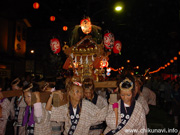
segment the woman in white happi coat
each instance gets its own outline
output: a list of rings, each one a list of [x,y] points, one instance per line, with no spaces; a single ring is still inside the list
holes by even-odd
[[[49,82],[45,82],[45,81],[38,82],[38,83],[40,87],[41,91],[50,92],[52,92],[56,90],[60,90],[64,89],[62,90],[66,89],[64,88],[64,84],[62,83],[64,83],[62,79],[57,79],[55,85],[55,87],[50,86]],[[52,135],[61,135],[63,133],[64,129],[64,124],[63,122],[59,122],[51,121],[51,127],[52,125],[51,131],[52,129],[51,134]],[[44,103],[43,105],[45,105]]]
[[[100,95],[96,95],[98,94],[94,91],[94,83],[93,79],[89,78],[85,78],[83,82],[84,98],[88,100],[94,104],[99,108],[101,109],[105,107],[106,106],[108,106],[107,100],[101,96]],[[103,122],[99,122],[94,125],[90,127],[90,131],[89,131],[88,135],[98,135],[102,134],[104,129],[105,129],[106,126],[105,121]]]
[[[147,87],[143,85],[143,83],[139,77],[138,80],[141,86],[140,85],[140,90],[145,100],[147,101],[148,105],[156,105],[156,95],[152,90]]]
[[[107,114],[107,107],[102,108],[104,109],[99,109],[97,106],[90,102],[84,99],[82,99],[83,95],[83,91],[82,84],[81,84],[78,82],[71,82],[68,89],[67,88],[67,93],[68,103],[62,106],[58,107],[52,107],[52,97],[54,93],[56,93],[60,95],[60,99],[63,100],[63,94],[61,91],[57,91],[53,92],[48,101],[46,107],[47,110],[52,110],[51,115],[51,121],[64,122],[65,122],[65,126],[64,135],[88,135],[90,127],[97,122],[104,121]]]
[[[52,135],[61,135],[64,131],[64,122],[61,122],[51,121],[52,129]],[[62,79],[57,79],[56,82],[55,87],[51,89],[51,93],[52,92],[56,90],[58,90],[65,91],[65,87],[64,80]]]
[[[139,102],[139,104],[140,102],[144,110],[146,115],[149,113],[149,108],[148,104],[143,95],[141,91],[141,82],[138,77],[135,77],[135,100]]]
[[[145,99],[149,105],[156,105],[156,95],[153,91],[146,87],[142,85],[141,88],[142,93]]]
[[[22,125],[25,127],[26,131],[25,135],[50,135],[51,133],[51,129],[50,116],[49,112],[45,110],[45,104],[41,104],[40,100],[39,85],[35,83],[31,84],[33,83],[30,84],[24,88],[24,95],[25,101],[27,104],[23,119],[23,121]],[[36,98],[36,103],[34,104],[32,104],[32,94],[33,92]]]
[[[0,135],[5,135],[6,127],[8,118],[10,114],[10,102],[7,98],[3,98],[3,96],[1,92],[1,89],[0,91]]]
[[[125,75],[127,76],[122,76],[121,79],[119,86],[119,90],[120,98],[121,98],[117,103],[111,104],[109,106],[108,114],[106,118],[107,127],[104,132],[105,135],[145,135],[147,134],[146,130],[147,130],[145,113],[143,108],[141,104],[134,99],[135,98],[134,93],[135,88],[134,83],[134,78],[130,75]]]
[[[12,119],[14,120],[14,125],[13,123],[14,129],[14,135],[24,135],[25,133],[25,129],[22,125],[23,116],[26,106],[26,104],[24,100],[23,95],[19,96],[19,97],[17,96],[12,98],[11,101],[10,105],[11,109],[10,108],[11,113],[11,115],[10,113]],[[12,81],[11,86],[12,86],[12,90],[21,90],[23,89],[23,85],[22,81],[18,78],[16,78],[16,79]]]

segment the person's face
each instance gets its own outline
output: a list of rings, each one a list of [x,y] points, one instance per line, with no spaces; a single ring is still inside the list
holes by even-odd
[[[31,106],[31,92],[27,91],[28,92],[24,92],[24,96],[26,104],[29,106]]]
[[[92,100],[92,99],[94,95],[92,90],[90,89],[85,89],[84,92],[84,97],[90,100]]]
[[[79,102],[81,99],[83,95],[83,91],[82,87],[74,86],[73,86],[71,91],[70,92],[71,99]]]
[[[135,81],[135,93],[137,94],[140,90],[140,85],[138,81]]]
[[[131,105],[132,95],[132,91],[130,90],[121,90],[120,92],[120,96],[121,98],[124,102],[125,103],[129,105]]]

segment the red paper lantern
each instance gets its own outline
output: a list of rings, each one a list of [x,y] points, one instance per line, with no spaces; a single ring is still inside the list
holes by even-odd
[[[56,38],[54,38],[50,40],[50,45],[51,49],[54,53],[55,54],[59,53],[61,49],[60,43],[58,39]]]
[[[36,2],[34,3],[33,4],[33,8],[35,9],[39,9],[39,4],[40,3]]]
[[[116,54],[121,52],[122,44],[121,42],[117,40],[117,41],[114,42],[113,52],[116,53]]]
[[[104,44],[106,49],[112,49],[114,45],[114,39],[115,41],[114,36],[112,33],[106,33],[104,36]]]
[[[55,21],[55,16],[50,16],[50,21]]]
[[[82,19],[80,23],[81,29],[84,34],[89,34],[91,31],[92,30],[91,23],[90,19],[86,18],[87,19]]]
[[[104,57],[100,62],[100,66],[101,68],[108,67],[109,63],[108,62]]]
[[[67,26],[63,26],[63,31],[67,31],[68,27]]]

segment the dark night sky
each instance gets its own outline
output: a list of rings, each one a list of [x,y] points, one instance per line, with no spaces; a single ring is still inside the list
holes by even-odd
[[[112,54],[110,57],[110,65],[116,68],[125,65],[127,59],[130,59],[133,66],[139,65],[143,70],[148,68],[155,69],[167,63],[170,59],[174,57],[180,49],[179,40],[179,0],[147,0],[149,1],[141,0],[122,0],[125,6],[123,12],[118,14],[113,11],[113,4],[118,0],[36,0],[40,3],[40,7],[37,11],[32,8],[33,0],[5,0],[0,6],[0,16],[5,18],[12,19],[16,19],[27,18],[30,22],[32,26],[28,31],[28,38],[27,45],[31,48],[39,46],[40,50],[44,48],[44,53],[49,47],[49,39],[53,36],[60,38],[61,42],[69,40],[70,34],[71,36],[71,31],[75,25],[79,24],[84,15],[90,16],[93,24],[97,25],[102,27],[102,35],[107,30],[111,31],[115,35],[115,39],[121,41],[123,46],[122,49],[122,55],[116,55]],[[54,22],[49,21],[49,16],[52,15],[56,16],[56,21]],[[66,33],[62,31],[62,25],[67,25],[69,29]]]

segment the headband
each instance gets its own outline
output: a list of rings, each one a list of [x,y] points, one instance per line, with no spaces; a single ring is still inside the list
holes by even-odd
[[[79,82],[74,82],[72,83],[78,86],[82,86],[83,85]]]
[[[21,79],[18,78],[14,79],[11,83],[11,85],[15,85],[19,84],[20,80]],[[15,84],[15,82],[16,82],[16,83]]]
[[[27,88],[22,91],[26,92],[30,90],[32,87],[33,89],[33,85],[34,84],[30,83],[28,88]]]
[[[126,77],[123,81],[119,84],[120,90],[127,91],[134,89],[133,88],[133,83],[130,79]],[[123,88],[122,86],[124,82],[125,84],[125,82],[129,82],[131,86],[132,87],[127,88]]]

